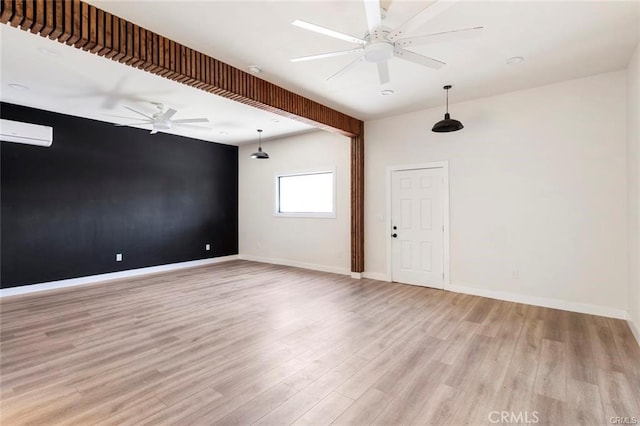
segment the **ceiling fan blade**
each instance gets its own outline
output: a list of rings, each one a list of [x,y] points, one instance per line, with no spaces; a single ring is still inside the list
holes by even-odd
[[[303,21],[296,20],[292,22],[292,25],[321,34],[342,40],[349,42],[363,45],[367,42],[365,40],[336,31],[323,27]]]
[[[357,48],[341,51],[327,53],[315,55],[300,57],[290,59],[291,62],[299,62],[312,60],[328,58],[340,56],[344,55],[363,51],[362,47]]]
[[[206,118],[194,118],[190,119],[183,119],[171,120],[171,124],[190,123],[209,123],[209,120]]]
[[[198,126],[187,124],[179,123],[175,123],[171,125],[174,127],[178,127],[192,129],[197,130],[208,131],[212,130],[212,127]]]
[[[474,28],[469,28],[450,31],[419,36],[404,38],[396,41],[396,46],[405,47],[416,45],[422,45],[434,43],[454,41],[473,38],[479,36],[482,32],[483,27],[472,27]]]
[[[104,93],[105,97],[101,105],[101,108],[108,109],[113,109],[117,106],[119,99],[119,95],[126,79],[122,77],[116,82],[116,84],[112,90],[106,91]]]
[[[380,0],[364,0],[364,5],[369,34],[373,35],[375,31],[379,29],[382,24],[381,17]]]
[[[377,62],[378,76],[379,74],[380,84],[384,84],[389,83],[390,80],[389,73],[388,61]]]
[[[100,106],[103,109],[107,109],[114,110],[118,103],[118,99],[115,95],[109,94],[107,94],[102,102]]]
[[[105,116],[119,118],[131,120],[137,120],[137,118],[125,116],[110,114],[101,114]]]
[[[165,112],[162,115],[156,119],[159,121],[164,122],[170,121],[171,117],[177,113],[177,110],[170,108]]]
[[[151,116],[136,110],[127,106],[125,106],[123,107],[131,111],[148,119],[152,120],[155,119]]]
[[[153,123],[149,121],[143,121],[145,122],[140,122],[128,123],[124,124],[120,123],[114,124],[115,126],[120,127],[130,126],[143,125],[148,125]]]
[[[444,62],[431,58],[403,49],[399,48],[395,48],[394,55],[399,58],[425,66],[431,68],[435,69],[439,69],[446,65]]]
[[[421,11],[406,21],[390,33],[388,34],[387,39],[391,41],[395,41],[403,35],[420,26],[443,12],[460,0],[435,1],[431,2]]]
[[[364,56],[360,56],[345,66],[329,77],[328,76],[327,81],[332,79],[340,75],[350,69],[356,65],[364,59]]]

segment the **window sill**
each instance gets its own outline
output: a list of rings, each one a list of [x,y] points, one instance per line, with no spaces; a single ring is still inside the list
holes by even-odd
[[[273,217],[290,218],[304,218],[325,219],[334,219],[337,217],[336,213],[282,213],[276,212]]]

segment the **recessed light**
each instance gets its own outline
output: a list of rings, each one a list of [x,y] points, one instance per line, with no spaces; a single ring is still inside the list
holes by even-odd
[[[507,59],[506,63],[510,65],[514,64],[518,64],[524,61],[524,58],[520,56],[516,56]]]
[[[27,86],[22,84],[16,83],[9,83],[8,86],[9,87],[15,90],[22,91],[27,91],[31,89]]]
[[[41,53],[48,56],[55,57],[60,56],[60,54],[56,51],[52,50],[42,47],[36,49]]]
[[[389,89],[388,89],[380,91],[382,92],[379,93],[384,96],[388,96],[394,94],[394,91]]]
[[[261,68],[255,65],[252,65],[248,67],[248,70],[253,74],[258,74],[262,72]]]

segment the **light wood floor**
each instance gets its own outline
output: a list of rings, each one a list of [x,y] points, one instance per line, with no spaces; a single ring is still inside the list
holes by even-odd
[[[609,417],[640,417],[640,349],[623,321],[372,280],[355,280],[337,275],[241,261],[104,284],[1,299],[1,425],[82,424],[144,425],[187,424],[341,424],[365,425],[488,424],[506,411],[541,424],[609,424]]]

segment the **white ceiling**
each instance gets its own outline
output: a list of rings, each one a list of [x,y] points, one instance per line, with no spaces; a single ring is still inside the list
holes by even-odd
[[[242,69],[254,64],[265,70],[261,77],[353,116],[365,120],[444,104],[443,84],[454,84],[450,96],[452,101],[467,100],[619,69],[625,67],[639,38],[639,1],[597,1],[475,1],[459,2],[410,35],[419,35],[478,26],[484,27],[481,38],[423,46],[411,49],[449,64],[437,71],[398,59],[390,61],[391,82],[382,88],[395,90],[395,95],[382,97],[375,64],[365,63],[334,80],[325,80],[353,58],[340,57],[309,62],[290,63],[289,58],[347,49],[355,45],[294,27],[290,23],[296,18],[362,38],[367,28],[363,2],[359,0],[333,1],[162,1],[151,4],[146,1],[110,1],[90,0],[93,4]],[[388,9],[383,25],[394,28],[427,6],[429,1],[383,0],[382,5]],[[526,62],[508,67],[506,59],[522,55]]]
[[[433,70],[394,58],[390,63],[391,82],[381,87],[374,64],[364,63],[331,81],[325,79],[353,59],[347,56],[308,62],[291,63],[288,58],[347,49],[354,45],[291,26],[293,20],[300,19],[363,38],[366,28],[364,7],[360,0],[338,1],[153,1],[113,1],[89,0],[96,6],[244,70],[255,64],[263,69],[260,77],[358,118],[366,120],[445,104],[442,85],[454,84],[450,97],[452,103],[624,68],[640,38],[640,1],[578,1],[564,2],[530,1],[460,1],[410,35],[419,35],[477,26],[484,26],[481,37],[413,48],[416,52],[447,62],[441,70]],[[229,143],[255,140],[255,128],[263,127],[265,137],[310,130],[306,125],[275,116],[12,28],[1,26],[2,100],[108,121],[105,113],[128,115],[121,105],[154,111],[145,101],[159,101],[179,110],[175,118],[208,117],[213,123],[213,131],[202,134],[188,133],[192,137]],[[383,2],[387,10],[384,25],[394,28],[424,8],[429,2],[399,0]],[[32,88],[27,92],[9,90],[6,85],[10,82],[24,83]],[[59,57],[49,57],[37,51],[42,46],[61,52]],[[507,58],[524,56],[524,63],[507,65]],[[380,89],[393,89],[392,96],[381,96]]]
[[[116,62],[6,25],[0,25],[0,100],[7,102],[86,118],[115,123],[127,123],[138,122],[141,117],[123,107],[130,107],[150,115],[158,111],[150,102],[159,102],[178,111],[173,119],[207,117],[211,123],[209,130],[199,130],[174,128],[166,132],[224,144],[238,144],[258,141],[257,128],[263,129],[262,140],[268,140],[275,137],[317,130],[306,124],[220,97]],[[26,86],[30,90],[21,90],[11,86],[17,84]],[[132,120],[111,117],[107,114],[131,117]],[[150,124],[135,127],[151,130]]]

